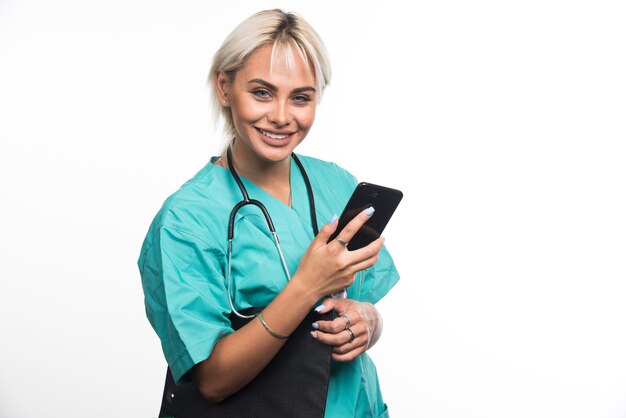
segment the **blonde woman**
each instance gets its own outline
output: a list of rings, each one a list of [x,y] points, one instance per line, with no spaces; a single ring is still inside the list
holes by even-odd
[[[375,211],[371,207],[362,212],[329,243],[329,238],[337,226],[337,217],[358,182],[350,173],[332,163],[293,154],[314,123],[316,108],[330,80],[330,65],[321,39],[302,17],[279,10],[266,10],[247,18],[227,37],[215,55],[209,79],[216,114],[222,121],[229,140],[224,150],[166,200],[150,226],[139,258],[147,315],[160,339],[169,370],[160,416],[269,416],[370,417],[388,417],[373,363],[365,351],[377,341],[383,324],[375,305],[400,278],[381,238],[361,249],[348,251],[345,244]],[[345,298],[327,297],[347,288]]]

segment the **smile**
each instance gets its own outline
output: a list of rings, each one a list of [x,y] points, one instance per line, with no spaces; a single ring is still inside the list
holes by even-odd
[[[259,128],[255,128],[264,135],[272,139],[279,139],[277,140],[285,139],[291,135],[291,133],[285,134],[281,134],[273,133]]]

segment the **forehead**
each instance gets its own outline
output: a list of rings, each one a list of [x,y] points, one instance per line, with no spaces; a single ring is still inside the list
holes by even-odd
[[[290,88],[297,88],[306,86],[315,87],[315,77],[313,67],[310,62],[303,57],[296,48],[290,45],[286,46],[277,45],[274,51],[271,45],[264,45],[250,54],[245,65],[237,72],[235,80],[246,83],[250,80],[259,78],[269,82],[279,87]]]

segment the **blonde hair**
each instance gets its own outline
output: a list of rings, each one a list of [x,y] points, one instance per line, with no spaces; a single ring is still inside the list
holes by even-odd
[[[266,45],[272,45],[272,58],[270,69],[276,56],[284,57],[288,69],[292,67],[294,62],[294,51],[300,55],[305,61],[310,63],[314,71],[318,102],[321,98],[324,89],[329,85],[331,76],[331,68],[327,53],[322,40],[312,27],[301,17],[294,13],[288,13],[278,9],[260,11],[242,22],[231,32],[214,55],[209,77],[209,84],[213,114],[216,123],[223,119],[224,129],[228,142],[235,136],[235,130],[230,109],[221,105],[216,85],[217,72],[223,73],[227,78],[229,82],[233,81],[237,72],[245,65],[249,56],[259,48]]]

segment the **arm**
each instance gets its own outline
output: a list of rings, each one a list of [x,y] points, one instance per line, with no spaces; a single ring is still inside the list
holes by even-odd
[[[371,267],[376,261],[383,242],[380,239],[361,249],[349,252],[335,240],[326,242],[336,228],[338,222],[334,221],[325,225],[306,251],[301,260],[298,269],[289,283],[263,312],[263,319],[274,332],[286,336],[292,333],[317,301],[327,295],[352,284],[356,272]],[[240,389],[253,379],[271,360],[282,346],[286,340],[274,337],[265,330],[259,320],[255,319],[237,331],[221,339],[215,346],[210,357],[194,366],[193,376],[201,394],[211,402],[219,402]],[[354,234],[369,218],[363,211],[341,231],[343,239],[349,240]]]
[[[264,328],[259,319],[255,318],[235,332],[222,338],[215,346],[209,358],[196,365],[193,370],[193,377],[201,394],[208,400],[212,402],[219,402],[240,389],[252,380],[272,359],[287,340],[277,338],[269,334]],[[288,336],[294,331],[308,312],[311,306],[318,300],[315,294],[303,288],[292,280],[282,292],[263,311],[263,318],[267,325],[275,332],[281,335]]]

